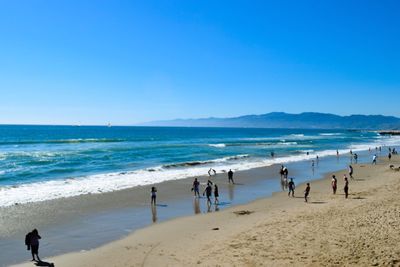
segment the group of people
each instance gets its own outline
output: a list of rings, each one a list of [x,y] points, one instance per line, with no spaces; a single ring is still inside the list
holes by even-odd
[[[214,192],[214,203],[217,204],[219,203],[219,190],[217,184],[213,183],[210,179],[208,179],[206,188],[205,189],[202,194],[207,197],[207,200],[208,204],[211,204],[211,197]],[[191,191],[194,192],[194,196],[196,197],[200,197],[200,183],[197,178],[195,178],[192,185]],[[155,186],[151,187],[151,206],[156,205],[156,196],[157,190]],[[228,183],[230,184],[234,184],[233,175],[233,171],[230,169],[228,172]],[[213,168],[208,171],[209,176],[213,176],[210,174],[216,174],[216,172]],[[211,187],[214,186],[214,189]]]
[[[288,190],[288,196],[290,197],[294,197],[295,189],[296,187],[293,178],[290,178],[290,181],[288,181],[288,168],[283,165],[282,164],[279,172],[281,177],[281,182],[283,186],[283,188],[287,188]],[[344,183],[344,188],[345,198],[348,198],[349,184],[349,179],[345,173],[343,177]],[[333,192],[333,194],[336,194],[337,188],[337,179],[335,175],[333,175],[332,178],[331,184]],[[308,202],[308,195],[309,197],[311,186],[310,188],[310,183],[307,183],[304,192],[304,196],[305,202]],[[348,165],[348,174],[350,178],[350,179],[354,179],[353,175],[354,173],[354,169],[352,165]],[[351,149],[349,154],[353,155],[355,160],[357,160],[358,159],[358,155],[353,153]],[[314,168],[314,164],[315,164],[314,160],[312,160],[312,168]]]
[[[210,205],[212,203],[211,198],[213,194],[214,196],[214,204],[219,204],[219,190],[217,184],[213,183],[210,179],[208,179],[207,184],[203,192],[203,196],[206,196],[207,200],[207,203]],[[194,196],[196,197],[200,197],[200,183],[197,178],[195,178],[192,185],[191,191],[194,192]],[[230,169],[228,172],[228,183],[230,184],[234,184],[233,175],[233,171]],[[216,174],[216,172],[214,169],[210,169],[208,174],[212,173]]]
[[[344,188],[343,188],[345,195],[346,200],[348,197],[349,187],[349,183],[348,179],[346,175],[345,174],[343,178],[344,182]],[[337,188],[337,179],[335,175],[332,175],[331,184],[333,192],[333,194],[336,194]]]
[[[294,197],[295,189],[296,187],[293,178],[290,178],[290,181],[288,183],[288,196],[290,197]],[[310,184],[311,183],[307,183],[304,192],[304,196],[305,202],[308,202],[308,197],[311,189]]]

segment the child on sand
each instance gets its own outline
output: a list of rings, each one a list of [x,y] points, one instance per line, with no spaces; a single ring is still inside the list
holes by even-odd
[[[308,202],[308,197],[310,190],[310,183],[307,183],[306,190],[305,188],[304,194],[305,202]]]

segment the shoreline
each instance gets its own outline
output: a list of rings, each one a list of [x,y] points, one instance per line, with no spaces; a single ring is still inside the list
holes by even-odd
[[[360,255],[355,253],[354,248],[347,251],[349,246],[354,246],[354,241],[349,233],[359,238],[366,232],[359,233],[358,227],[386,228],[386,221],[380,221],[380,215],[373,218],[381,223],[369,225],[362,221],[364,216],[357,213],[358,210],[366,210],[371,214],[371,209],[378,214],[384,213],[386,219],[394,214],[386,214],[387,205],[393,205],[392,198],[400,199],[394,194],[388,196],[387,190],[395,191],[399,189],[399,185],[392,186],[397,180],[400,173],[390,170],[387,162],[383,161],[376,166],[368,164],[355,164],[355,180],[350,180],[350,199],[344,199],[342,189],[343,183],[341,177],[345,171],[334,172],[338,179],[338,195],[332,195],[330,187],[330,177],[332,173],[327,174],[322,178],[311,182],[310,203],[304,203],[302,196],[303,184],[297,185],[296,198],[288,198],[287,192],[278,192],[269,197],[253,201],[247,204],[231,207],[216,213],[177,218],[137,230],[126,237],[89,251],[69,253],[46,259],[46,261],[53,262],[58,266],[93,266],[97,264],[111,266],[190,266],[199,264],[203,266],[254,265],[293,265],[322,265],[337,266],[351,264],[369,264],[400,263],[399,246],[388,248],[381,243],[376,249],[383,252],[376,252],[374,256],[368,254],[369,249],[375,251],[376,240],[363,239],[363,243],[356,243],[357,248],[367,250]],[[383,237],[377,235],[389,245],[399,241],[398,235],[382,232]],[[390,221],[393,231],[400,228],[399,214]],[[232,212],[250,210],[250,215],[237,215]],[[395,155],[390,164],[400,165],[399,157]],[[340,236],[330,236],[327,231],[340,232]],[[399,202],[394,207],[395,213],[400,210]],[[33,266],[32,262],[15,266]],[[335,257],[336,261],[330,262],[325,260]],[[318,233],[307,232],[313,229]],[[353,219],[356,214],[359,221]],[[326,245],[332,239],[333,243]],[[278,253],[278,248],[284,249]],[[346,255],[340,255],[344,250]],[[371,220],[368,216],[365,220]],[[349,253],[354,257],[349,257]]]
[[[289,209],[288,204],[292,205],[293,203],[287,201],[287,196],[281,197],[287,193],[278,192],[274,193],[272,197],[268,197],[258,200],[252,201],[247,204],[231,207],[212,214],[203,214],[199,216],[188,216],[172,219],[165,222],[155,224],[135,231],[129,235],[117,241],[114,241],[98,248],[82,253],[77,252],[65,254],[64,255],[51,258],[58,266],[63,262],[62,258],[68,258],[68,262],[77,256],[78,258],[87,257],[92,258],[88,256],[83,255],[95,253],[99,251],[103,252],[104,249],[109,249],[116,246],[120,246],[120,244],[126,242],[131,243],[133,238],[136,240],[138,236],[144,238],[142,242],[149,242],[146,236],[152,236],[151,232],[158,232],[162,237],[163,235],[157,229],[168,227],[183,229],[190,228],[188,225],[196,225],[198,229],[196,227],[196,232],[200,229],[206,232],[211,229],[203,229],[204,225],[210,225],[211,221],[219,222],[221,216],[223,222],[226,223],[226,219],[233,220],[232,217],[232,210],[247,209],[245,208],[254,209],[255,213],[248,216],[249,218],[253,217],[260,212],[258,210],[260,203],[268,202],[267,203],[269,207],[269,212],[274,211],[279,206],[276,199],[280,199],[282,204],[285,209]],[[312,186],[311,197],[314,198],[313,194],[314,186],[322,183],[327,179],[326,176],[320,180],[316,180],[312,181]],[[356,174],[362,167],[364,165],[360,164],[355,167]],[[76,266],[91,266],[75,262]],[[339,193],[341,183],[340,176],[337,175],[339,182]],[[173,224],[179,224],[179,228],[175,225]],[[220,233],[216,231],[211,234]],[[194,234],[197,236],[201,236],[201,234]],[[324,203],[313,203],[316,204],[326,204]],[[183,238],[186,236],[178,235]],[[338,174],[343,172],[334,172]],[[316,200],[315,202],[324,202]],[[186,233],[189,237],[191,234]],[[154,237],[156,241],[158,237]],[[164,265],[160,261],[159,264]],[[26,266],[33,266],[31,265],[23,265]],[[368,164],[366,167],[370,168]],[[203,219],[204,217],[210,219]],[[172,231],[170,228],[168,232]],[[206,222],[200,222],[204,220]],[[144,232],[145,236],[142,236]]]

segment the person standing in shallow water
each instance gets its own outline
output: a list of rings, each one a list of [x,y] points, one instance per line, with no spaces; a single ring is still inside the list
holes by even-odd
[[[376,153],[373,157],[372,164],[375,165],[377,164],[377,157]]]
[[[214,192],[215,202],[214,202],[216,205],[219,204],[219,198],[218,200],[219,196],[219,192],[217,184],[214,184]]]
[[[310,183],[307,183],[306,190],[305,188],[304,194],[305,202],[308,202],[308,198],[310,191]]]
[[[156,205],[156,194],[157,190],[156,187],[152,187],[151,190],[151,203],[152,205]]]
[[[231,181],[233,185],[234,184],[233,175],[233,171],[230,169],[228,173],[228,183],[231,183]]]
[[[285,166],[281,165],[280,171],[279,171],[281,179],[282,180],[283,180],[284,174],[284,167]]]
[[[292,195],[290,196],[294,197],[295,184],[293,180],[293,178],[291,178],[289,184],[288,182],[289,193],[288,191],[288,196]]]
[[[337,186],[337,179],[335,175],[332,175],[331,186],[332,186],[333,194],[336,194]]]
[[[203,193],[203,197],[205,193],[206,194],[207,200],[207,204],[210,205],[211,205],[211,201],[212,189],[211,185],[207,185],[207,186],[204,192]]]
[[[347,200],[348,196],[348,189],[349,191],[348,183],[348,179],[346,176],[344,179],[344,189],[345,197]]]
[[[194,190],[194,196],[200,197],[199,190],[200,183],[199,183],[197,178],[196,177],[193,183],[192,190],[193,192]]]
[[[36,261],[41,262],[39,261],[41,261],[38,254],[39,246],[39,239],[41,239],[41,237],[38,233],[38,231],[39,230],[35,229],[29,234],[29,241],[32,257],[32,261]],[[37,260],[35,258],[35,254],[37,259]]]

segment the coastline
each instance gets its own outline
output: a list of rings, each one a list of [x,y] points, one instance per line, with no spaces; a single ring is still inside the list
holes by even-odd
[[[311,226],[298,219],[306,216],[308,220],[317,213],[323,213],[327,210],[335,210],[338,214],[341,211],[336,208],[346,208],[349,204],[352,209],[361,205],[373,203],[373,192],[376,188],[387,187],[387,183],[394,180],[393,173],[388,168],[388,164],[384,162],[376,166],[360,164],[355,166],[355,174],[358,181],[350,182],[350,199],[344,201],[340,191],[342,182],[341,177],[343,171],[335,173],[339,179],[339,195],[331,196],[329,183],[330,173],[323,178],[312,182],[311,203],[305,206],[302,199],[288,199],[286,192],[274,193],[273,196],[254,201],[248,204],[232,207],[210,214],[205,214],[174,219],[137,230],[126,237],[89,251],[70,253],[46,259],[53,262],[58,266],[92,266],[96,264],[105,263],[111,266],[134,266],[171,265],[177,266],[201,264],[208,265],[234,265],[241,264],[253,265],[245,258],[252,253],[257,253],[257,247],[250,251],[247,247],[254,243],[262,245],[258,240],[258,233],[242,244],[243,238],[237,236],[245,236],[267,225],[272,228],[271,233],[267,235],[275,242],[283,242],[279,237],[286,233],[285,228],[277,229],[276,223],[297,226],[298,223],[304,227]],[[294,260],[290,257],[284,261],[275,255],[273,259],[271,255],[265,257],[271,260],[272,265],[290,264]],[[239,210],[249,210],[253,212],[249,215],[239,216],[231,212]],[[296,255],[292,255],[305,264],[319,265],[313,261],[308,262]],[[370,177],[379,172],[386,174],[379,179]],[[392,160],[395,165],[399,163],[397,156]],[[32,266],[31,262],[19,266]],[[298,192],[303,190],[302,185],[298,186]],[[184,255],[196,255],[189,259]],[[365,197],[367,195],[372,195],[371,200]],[[220,228],[212,232],[211,228]],[[375,197],[383,198],[379,194]],[[179,234],[175,230],[179,228]],[[259,226],[262,221],[264,225]],[[243,254],[243,250],[248,252]],[[254,241],[249,240],[253,237]],[[212,257],[208,255],[217,255]],[[263,265],[259,263],[254,265]]]

